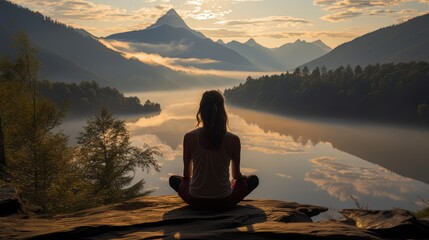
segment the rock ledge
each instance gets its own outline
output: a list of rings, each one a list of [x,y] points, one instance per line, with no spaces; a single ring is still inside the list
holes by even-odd
[[[416,238],[422,238],[429,237],[428,227],[414,218],[406,211],[393,212],[384,211],[344,210],[343,214],[348,217],[348,221],[334,221],[312,222],[311,218],[328,209],[324,207],[272,200],[245,200],[232,210],[223,212],[201,211],[195,211],[187,207],[177,196],[151,196],[138,198],[118,204],[105,206],[86,210],[66,215],[59,215],[49,218],[32,217],[25,219],[18,215],[13,215],[0,218],[0,239],[151,239],[155,238],[192,239],[260,239],[286,238],[299,239],[318,238],[341,239],[365,239],[402,238],[407,235]],[[393,236],[389,229],[399,229],[393,234],[401,234]],[[407,228],[415,232],[410,233]]]

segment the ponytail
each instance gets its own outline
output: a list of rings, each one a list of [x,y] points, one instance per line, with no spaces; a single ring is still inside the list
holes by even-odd
[[[197,122],[197,126],[202,123],[206,134],[209,141],[211,145],[217,149],[218,149],[222,146],[224,136],[227,130],[227,124],[228,120],[224,104],[224,97],[219,91],[211,90],[204,93],[201,100],[199,109],[196,116]]]

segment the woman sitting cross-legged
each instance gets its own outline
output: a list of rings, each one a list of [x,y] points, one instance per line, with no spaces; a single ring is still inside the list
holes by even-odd
[[[258,177],[253,175],[247,177],[241,174],[240,169],[240,157],[241,145],[239,137],[227,131],[227,125],[228,119],[224,104],[224,96],[218,91],[207,91],[203,94],[197,114],[197,127],[202,123],[202,127],[196,129],[185,134],[183,144],[183,158],[184,166],[183,177],[179,176],[171,176],[169,180],[170,186],[177,191],[179,196],[194,209],[223,210],[232,208],[257,187],[259,183]],[[230,182],[230,166],[233,179]]]

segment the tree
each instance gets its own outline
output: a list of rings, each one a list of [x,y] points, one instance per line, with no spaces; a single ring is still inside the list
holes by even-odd
[[[50,201],[53,196],[50,192],[52,188],[57,187],[56,183],[63,177],[62,170],[70,164],[71,158],[69,151],[67,137],[61,133],[54,133],[53,129],[59,125],[64,115],[64,109],[58,109],[54,103],[41,97],[37,91],[38,77],[40,67],[36,49],[32,46],[27,36],[21,33],[14,37],[15,46],[19,51],[15,62],[8,58],[3,58],[0,62],[0,109],[4,139],[4,147],[5,153],[8,158],[7,170],[13,182],[21,191],[23,198],[47,210],[57,204]]]
[[[308,76],[310,73],[310,72],[307,66],[304,66],[303,71],[302,69],[302,73],[304,76]]]
[[[294,71],[293,74],[295,76],[300,76],[301,74],[301,70],[298,66]]]
[[[140,195],[145,181],[142,179],[135,184],[131,186],[130,185],[135,176],[130,174],[134,172],[136,168],[148,171],[152,168],[157,171],[161,168],[154,156],[160,154],[158,148],[145,146],[145,150],[131,145],[129,133],[125,126],[125,122],[114,117],[104,108],[100,113],[88,119],[86,125],[78,137],[77,157],[81,166],[84,175],[92,186],[92,195],[97,196],[102,203],[110,203],[128,199]]]

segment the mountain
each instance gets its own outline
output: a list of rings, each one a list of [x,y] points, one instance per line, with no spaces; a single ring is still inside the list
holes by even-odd
[[[119,33],[111,35],[105,38],[108,41],[119,41],[128,43],[131,46],[130,51],[135,52],[156,53],[164,57],[174,58],[189,59],[189,61],[183,61],[183,64],[187,64],[201,68],[210,68],[226,70],[256,70],[254,65],[245,58],[236,52],[228,48],[221,44],[214,42],[200,33],[189,28],[176,12],[172,9],[163,16],[158,19],[156,23],[146,29],[134,31]]]
[[[168,25],[175,28],[183,28],[191,32],[197,36],[201,38],[206,38],[203,34],[197,31],[191,29],[183,20],[174,9],[170,9],[168,12],[157,20],[156,23],[148,27],[147,29],[150,29],[159,27],[163,25]]]
[[[276,57],[273,51],[259,44],[251,37],[247,42],[243,43],[236,41],[232,41],[226,44],[227,47],[235,51],[246,58],[256,66],[261,69],[268,71],[273,71],[277,70],[284,71],[286,68]]]
[[[281,46],[277,48],[273,48],[271,49],[282,63],[284,65],[289,69],[292,69],[314,59],[318,58],[328,53],[331,49],[320,40],[313,42],[307,42],[303,40],[298,39],[293,43],[288,43]]]
[[[14,55],[17,51],[11,47],[13,43],[10,37],[19,32],[26,32],[32,44],[39,49],[39,56],[42,62],[42,70],[41,77],[54,81],[60,81],[75,82],[96,80],[103,85],[109,85],[124,90],[137,90],[166,89],[213,84],[224,80],[214,77],[207,77],[208,81],[201,81],[192,75],[181,72],[177,72],[163,66],[146,64],[134,59],[127,59],[121,53],[111,50],[92,37],[76,29],[57,22],[39,13],[34,12],[7,1],[1,0],[0,5],[0,55]]]
[[[215,42],[221,45],[225,45],[225,42],[223,40],[219,39]]]
[[[417,60],[429,61],[429,13],[412,19],[406,22],[388,27],[383,28],[364,35],[341,45],[336,48],[329,53],[319,58],[304,64],[311,69],[317,66],[325,66],[328,68],[334,68],[343,65],[351,64],[351,66],[360,65],[364,66],[369,64],[382,63],[412,61],[419,61]]]
[[[311,42],[311,43],[320,47],[327,52],[331,51],[332,49],[332,48],[328,46],[319,39],[320,40],[317,40],[313,42]]]
[[[96,37],[84,29],[80,28],[81,29],[75,29],[77,32],[86,37],[87,37],[98,38]]]

